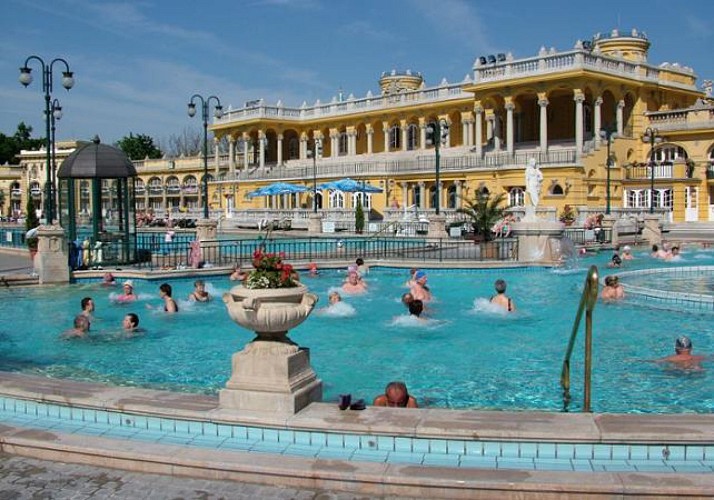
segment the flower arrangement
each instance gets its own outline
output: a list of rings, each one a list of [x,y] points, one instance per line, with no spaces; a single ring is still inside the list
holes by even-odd
[[[575,208],[570,205],[566,204],[563,208],[559,217],[560,222],[569,225],[575,221],[576,217],[576,213]]]
[[[298,286],[297,282],[293,277],[294,270],[291,264],[283,263],[282,259],[285,257],[283,251],[277,254],[273,253],[264,253],[262,248],[259,248],[254,251],[252,258],[252,264],[254,268],[248,275],[244,283],[245,288],[254,289],[289,288]]]

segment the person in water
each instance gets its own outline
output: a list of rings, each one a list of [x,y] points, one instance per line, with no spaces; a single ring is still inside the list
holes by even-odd
[[[205,282],[202,280],[196,280],[194,283],[194,290],[189,294],[188,298],[190,301],[203,302],[208,302],[211,298],[210,294],[205,290]]]
[[[93,320],[93,314],[95,310],[95,303],[91,297],[84,297],[81,301],[81,310],[82,308],[81,314],[87,317],[90,322]]]
[[[505,280],[501,279],[497,279],[494,284],[494,287],[496,291],[496,295],[492,296],[490,300],[490,303],[497,305],[509,312],[513,312],[516,308],[514,303],[510,297],[505,294],[507,286]]]
[[[698,370],[702,369],[700,365],[702,361],[706,360],[707,356],[692,354],[693,347],[690,338],[686,336],[680,336],[675,341],[675,354],[656,360],[656,362],[663,363],[670,363],[679,368],[692,370]]]
[[[342,301],[342,299],[340,295],[337,291],[333,291],[329,293],[328,298],[329,305],[333,305],[338,303]]]
[[[135,295],[134,290],[133,281],[127,279],[123,284],[123,293],[118,296],[116,301],[123,302],[129,302],[137,300],[138,297]]]
[[[362,293],[366,292],[367,288],[366,283],[362,280],[360,278],[359,274],[355,271],[351,271],[348,275],[347,280],[342,287],[343,291],[349,293]]]
[[[129,313],[125,315],[122,321],[122,327],[124,331],[128,332],[132,332],[136,331],[139,326],[139,318],[137,314],[133,313]]]
[[[167,283],[162,283],[159,288],[159,292],[161,297],[164,301],[164,311],[168,313],[174,313],[178,312],[178,306],[176,302],[172,297],[172,287]]]
[[[614,275],[605,277],[605,285],[600,295],[600,298],[605,301],[615,301],[623,299],[625,297],[624,288],[619,282],[619,278]]]
[[[80,338],[85,338],[89,332],[90,326],[90,321],[86,316],[82,314],[78,314],[74,319],[73,328],[63,333],[62,336],[63,339]]]
[[[385,393],[376,397],[373,402],[373,406],[410,408],[417,408],[418,406],[416,399],[409,395],[407,388],[404,382],[394,381],[388,384],[385,389]]]
[[[430,290],[427,285],[427,276],[424,271],[418,270],[414,275],[414,282],[410,290],[412,295],[415,300],[420,300],[424,303],[430,302],[433,298]]]

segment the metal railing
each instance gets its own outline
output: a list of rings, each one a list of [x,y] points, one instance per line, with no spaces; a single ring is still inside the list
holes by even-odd
[[[201,242],[202,260],[205,266],[229,266],[251,262],[252,254],[259,246],[269,253],[283,253],[285,260],[290,262],[331,261],[349,262],[361,257],[367,260],[384,260],[433,262],[517,261],[518,243],[515,238],[504,238],[488,242],[475,243],[469,240],[414,238],[396,238],[382,237],[360,238],[336,238],[304,238],[291,240],[269,239],[234,240],[213,240]],[[189,244],[185,242],[162,242],[155,252],[146,247],[136,253],[143,257],[138,267],[159,268],[179,268],[189,264]]]
[[[585,335],[585,355],[584,378],[584,391],[583,412],[591,412],[591,382],[592,360],[592,315],[598,296],[598,269],[593,264],[588,271],[573,327],[563,363],[561,375],[561,385],[563,389],[563,411],[567,412],[571,400],[570,389],[570,361],[583,313],[586,312]]]

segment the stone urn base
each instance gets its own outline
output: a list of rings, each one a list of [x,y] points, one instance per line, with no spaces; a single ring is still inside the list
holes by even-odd
[[[232,356],[232,375],[225,388],[219,392],[219,408],[286,414],[294,414],[312,402],[322,401],[322,383],[317,377],[310,365],[309,351],[298,346],[287,337],[287,330],[298,325],[308,317],[318,299],[301,285],[293,288],[271,289],[247,289],[242,286],[235,287],[222,297],[230,316],[238,324],[256,333],[258,337]]]

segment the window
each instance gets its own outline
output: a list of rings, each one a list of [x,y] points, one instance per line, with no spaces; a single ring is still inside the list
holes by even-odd
[[[645,191],[642,189],[631,189],[626,191],[625,200],[625,204],[626,208],[644,208],[649,204],[645,200]]]
[[[525,192],[523,188],[519,187],[515,187],[510,189],[509,194],[509,207],[520,207],[525,205]]]
[[[683,147],[676,146],[667,146],[658,148],[655,152],[655,162],[665,162],[670,163],[674,161],[680,159],[685,160],[689,157]]]
[[[344,196],[343,192],[330,190],[328,192],[329,204],[329,208],[344,208]]]
[[[412,124],[408,126],[407,133],[407,150],[414,150],[418,148],[419,130],[417,126]]]
[[[299,157],[299,143],[297,138],[293,137],[288,142],[288,155],[287,155],[289,160],[298,159]]]
[[[338,142],[338,155],[341,156],[346,156],[348,153],[348,137],[346,133],[342,131],[339,135]]]
[[[551,194],[554,195],[564,195],[564,191],[562,187],[560,184],[556,184],[552,187]]]
[[[357,207],[357,201],[360,200],[362,207],[366,210],[371,209],[371,193],[355,192],[352,196],[352,206]]]
[[[399,125],[395,125],[390,128],[389,135],[389,150],[397,150],[401,149],[401,130]]]
[[[457,207],[457,203],[456,186],[454,185],[450,185],[447,191],[447,208],[453,209]]]

